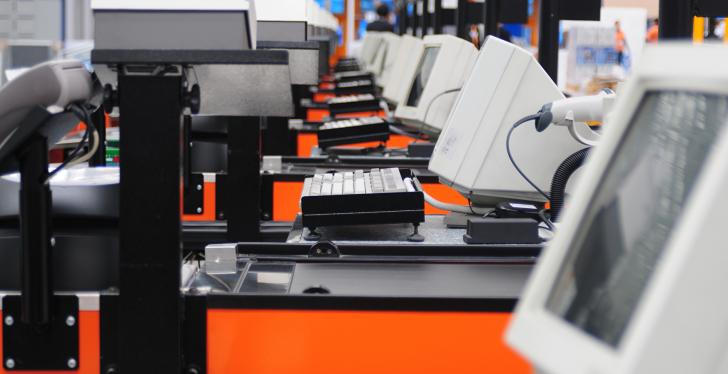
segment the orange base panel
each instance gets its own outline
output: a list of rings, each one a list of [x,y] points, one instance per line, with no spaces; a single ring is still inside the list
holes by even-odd
[[[511,317],[509,313],[461,312],[354,311],[302,310],[258,310],[210,309],[207,316],[208,346],[208,374],[254,373],[259,374],[296,373],[309,374],[407,373],[516,374],[533,372],[527,362],[506,346],[503,340],[504,331]]]

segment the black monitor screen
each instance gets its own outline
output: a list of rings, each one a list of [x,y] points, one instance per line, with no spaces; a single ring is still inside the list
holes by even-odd
[[[599,184],[571,246],[548,298],[546,308],[588,334],[613,347],[618,345],[682,213],[687,199],[721,131],[728,121],[728,97],[694,92],[653,91],[646,94]]]
[[[407,106],[412,107],[417,107],[419,103],[422,94],[425,88],[430,76],[439,52],[440,47],[428,47],[426,49],[417,71],[416,75],[410,90],[407,102]]]

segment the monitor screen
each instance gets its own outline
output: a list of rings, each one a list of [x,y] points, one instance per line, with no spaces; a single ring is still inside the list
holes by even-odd
[[[546,303],[546,309],[613,348],[618,346],[657,264],[684,209],[685,203],[708,156],[728,118],[728,96],[688,92],[666,91],[650,91],[644,97],[604,174],[564,261]]]
[[[12,68],[31,67],[40,63],[51,60],[53,57],[52,47],[47,46],[17,45],[9,47],[10,62],[8,67]]]
[[[433,68],[439,52],[440,47],[427,47],[425,50],[424,56],[421,61],[416,74],[410,90],[407,102],[407,106],[412,107],[417,107],[419,103],[421,95],[425,88]]]

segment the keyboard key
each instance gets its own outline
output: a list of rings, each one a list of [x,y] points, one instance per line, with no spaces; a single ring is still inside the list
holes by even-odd
[[[336,181],[333,183],[332,194],[333,195],[342,195],[343,191],[343,181]]]
[[[364,178],[362,177],[354,180],[354,193],[359,194],[364,194],[366,193],[365,182]]]
[[[333,184],[329,181],[328,183],[325,183],[322,185],[321,192],[320,194],[325,196],[333,194],[332,193]]]
[[[310,194],[311,187],[312,183],[312,178],[306,178],[304,182],[303,193],[302,191],[302,196],[309,196]]]
[[[353,178],[349,178],[344,180],[343,187],[343,194],[354,194],[354,182]]]

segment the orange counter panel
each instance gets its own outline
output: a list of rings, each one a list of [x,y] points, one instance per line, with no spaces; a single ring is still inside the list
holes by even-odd
[[[504,343],[503,336],[510,317],[510,313],[458,312],[351,311],[277,310],[213,310],[208,310],[208,374],[254,373],[258,374],[291,373],[313,374],[416,373],[503,374],[532,373],[530,366]]]
[[[6,371],[2,365],[0,365],[0,374],[22,373],[25,374],[56,374],[63,373],[86,374],[98,374],[100,371],[100,323],[98,311],[79,311],[79,363],[78,370],[72,371]],[[0,352],[3,352],[2,341],[2,329],[0,329]]]
[[[299,212],[299,201],[301,193],[303,189],[303,182],[274,182],[273,189],[273,221],[293,221]],[[450,187],[439,183],[437,184],[423,184],[423,188],[428,194],[441,201],[448,203],[467,205],[467,200],[461,195]],[[425,214],[447,214],[447,212],[433,207],[425,203]]]
[[[436,184],[422,184],[422,187],[425,192],[437,200],[446,203],[462,205],[468,205],[468,200],[455,190],[443,184],[438,183]],[[447,214],[448,212],[434,207],[427,203],[425,203],[425,210],[426,214]]]

